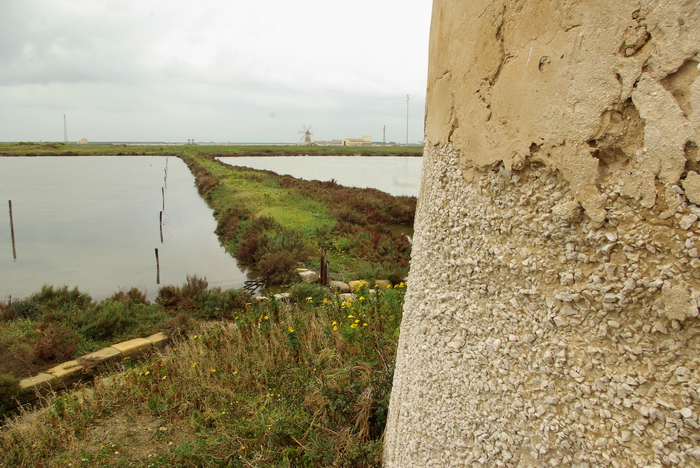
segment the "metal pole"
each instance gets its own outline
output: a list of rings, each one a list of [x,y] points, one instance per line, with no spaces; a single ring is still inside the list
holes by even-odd
[[[409,103],[410,97],[407,93],[406,99],[407,109],[406,113],[407,115],[406,134],[406,145],[408,145],[409,137]]]

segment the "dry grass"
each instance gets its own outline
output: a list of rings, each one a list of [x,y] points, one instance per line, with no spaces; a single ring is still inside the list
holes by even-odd
[[[231,320],[199,323],[199,330],[176,342],[171,349],[153,355],[147,362],[134,367],[128,361],[119,365],[119,372],[95,382],[94,387],[80,392],[50,396],[39,411],[25,411],[0,431],[0,466],[378,466],[381,449],[381,437],[385,423],[403,295],[403,286],[373,295],[364,291],[356,302],[329,300],[317,307],[309,301],[288,305],[271,301],[252,305]]]

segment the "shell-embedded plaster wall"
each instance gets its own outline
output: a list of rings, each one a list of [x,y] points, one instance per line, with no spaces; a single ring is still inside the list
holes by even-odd
[[[700,225],[700,160],[700,5],[697,1],[507,0],[434,0],[431,36],[424,170],[416,221],[413,255],[385,442],[385,466],[700,466]]]

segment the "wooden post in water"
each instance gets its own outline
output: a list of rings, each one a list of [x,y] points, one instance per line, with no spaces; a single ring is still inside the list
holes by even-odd
[[[8,199],[9,211],[10,222],[11,232],[11,237],[12,243],[13,257],[15,261],[17,259],[16,250],[15,236],[14,231],[13,212],[12,207],[12,201]]]
[[[163,211],[160,211],[160,239],[162,245],[163,243]]]
[[[160,284],[160,271],[159,256],[159,252],[157,247],[155,250],[156,263],[157,267],[157,284]]]
[[[162,187],[162,206],[163,212],[165,209],[165,200],[164,191],[164,187]]]

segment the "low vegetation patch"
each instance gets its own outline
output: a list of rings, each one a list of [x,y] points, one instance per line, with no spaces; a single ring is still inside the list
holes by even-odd
[[[40,291],[25,299],[0,302],[0,374],[12,376],[17,379],[31,376],[42,370],[77,356],[91,352],[116,342],[151,334],[156,329],[165,327],[170,317],[166,310],[149,303],[142,292],[137,289],[122,291],[99,303],[76,288],[44,286]]]
[[[336,298],[318,285],[296,285],[290,303],[280,303],[273,298],[244,301],[239,292],[208,289],[200,280],[192,278],[185,286],[162,292],[155,307],[172,315],[186,315],[190,320],[188,333],[181,335],[168,350],[157,353],[141,364],[121,363],[114,376],[96,381],[90,390],[48,396],[41,412],[16,416],[0,430],[0,465],[21,467],[46,466],[379,466],[382,435],[386,421],[405,284],[386,290],[371,291],[364,287],[351,299]],[[0,373],[0,396],[10,397],[17,388]],[[218,315],[216,320],[203,320],[198,317]]]
[[[241,167],[231,167],[214,159],[195,156],[182,157],[195,176],[200,193],[214,209],[218,224],[217,232],[222,242],[239,261],[256,266],[260,276],[273,284],[288,283],[293,277],[293,270],[301,261],[308,267],[317,267],[321,249],[326,249],[336,279],[346,280],[361,277],[370,281],[380,278],[388,278],[397,284],[407,275],[410,256],[410,243],[407,237],[412,231],[416,202],[416,197],[395,197],[375,189],[361,189],[345,187],[333,182],[307,181],[264,171]]]

